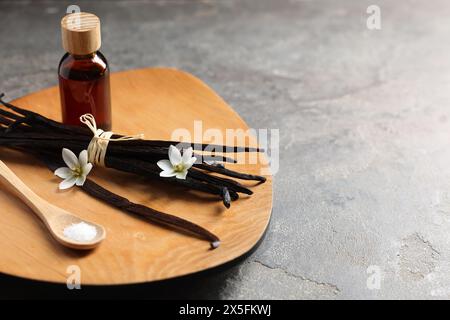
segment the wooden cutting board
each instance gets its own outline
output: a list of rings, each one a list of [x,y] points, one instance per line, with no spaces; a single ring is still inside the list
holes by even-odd
[[[5,190],[0,189],[0,272],[25,278],[65,284],[74,264],[80,268],[82,285],[104,285],[148,282],[176,277],[212,268],[238,258],[253,248],[263,235],[270,219],[272,207],[272,181],[270,175],[266,183],[245,182],[255,193],[251,196],[243,196],[227,210],[219,201],[211,196],[191,191],[109,169],[95,168],[90,178],[109,189],[134,201],[197,223],[218,235],[222,242],[220,248],[209,251],[209,243],[171,230],[154,225],[98,201],[76,188],[65,191],[58,191],[59,179],[40,163],[29,156],[5,149],[0,149],[0,158],[41,197],[84,218],[103,225],[107,232],[107,237],[100,247],[91,252],[78,252],[64,248],[54,241],[44,227],[27,207]],[[248,129],[247,125],[232,108],[228,105],[209,87],[192,75],[175,69],[159,68],[148,68],[112,74],[113,131],[122,134],[144,133],[147,139],[171,139],[172,132],[178,128],[186,128],[192,135],[191,139],[196,142],[211,143],[210,138],[201,134],[210,129],[215,129],[224,134],[226,129]],[[60,120],[60,108],[58,87],[53,87],[13,101],[16,105],[36,111],[56,120]],[[262,159],[256,164],[232,164],[227,167],[245,172],[260,174]],[[195,121],[202,121],[200,134],[194,135]],[[251,137],[249,146],[256,146],[255,140]]]

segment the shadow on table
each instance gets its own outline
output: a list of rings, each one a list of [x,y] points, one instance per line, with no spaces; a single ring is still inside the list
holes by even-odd
[[[64,285],[27,280],[0,274],[0,299],[220,299],[220,294],[225,285],[227,278],[232,277],[237,270],[237,266],[236,265],[223,267],[200,273],[184,277],[151,283],[147,283],[132,285],[102,286],[82,286],[80,290],[70,290]]]

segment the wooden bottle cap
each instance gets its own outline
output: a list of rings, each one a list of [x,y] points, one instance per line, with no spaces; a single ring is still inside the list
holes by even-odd
[[[96,15],[84,12],[80,12],[78,13],[74,13],[67,15],[61,20],[62,42],[64,49],[71,54],[78,55],[85,55],[90,54],[98,50],[101,45],[100,20]]]

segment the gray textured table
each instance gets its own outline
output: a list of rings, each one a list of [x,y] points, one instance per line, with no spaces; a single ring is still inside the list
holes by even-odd
[[[446,1],[294,1],[239,1],[77,1],[82,9],[98,14],[102,20],[104,51],[114,71],[151,66],[171,66],[189,71],[209,84],[235,108],[253,128],[280,128],[280,169],[275,178],[275,198],[272,223],[264,242],[254,254],[240,264],[186,284],[184,296],[206,298],[450,298],[450,19],[450,3]],[[10,99],[56,84],[56,66],[63,52],[60,44],[59,21],[67,5],[60,1],[1,1],[0,6],[0,88]],[[369,31],[366,27],[366,8],[373,2],[381,7],[382,29]],[[369,265],[381,272],[382,278],[379,289],[369,289],[367,282]]]

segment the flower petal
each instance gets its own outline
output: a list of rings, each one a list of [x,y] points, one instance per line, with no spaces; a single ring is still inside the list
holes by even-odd
[[[75,184],[78,186],[83,186],[86,180],[86,175],[83,175],[79,176],[76,180]]]
[[[90,172],[92,170],[93,166],[91,163],[88,163],[82,167],[82,174],[85,176],[87,176]]]
[[[169,153],[168,151],[169,159],[170,161],[173,166],[180,164],[182,160],[181,154],[180,152],[175,146],[171,145],[169,148]]]
[[[184,171],[178,172],[176,174],[176,178],[181,179],[186,179],[186,178],[188,171],[186,170],[182,170]]]
[[[72,170],[66,167],[62,167],[55,170],[54,174],[59,177],[63,179],[66,179],[72,176],[73,172]]]
[[[60,190],[64,190],[73,187],[75,185],[77,178],[72,176],[66,179],[59,184],[59,188]]]
[[[74,170],[78,167],[79,163],[78,159],[74,153],[70,150],[66,148],[63,148],[62,153],[63,160],[70,169]]]
[[[194,163],[195,163],[197,159],[196,157],[191,157],[189,161],[184,163],[185,169],[187,170],[191,168]]]
[[[188,147],[190,148],[184,149],[182,159],[183,163],[188,163],[192,157],[193,152],[193,148],[192,147]]]
[[[171,170],[172,171],[164,171],[160,172],[160,176],[163,177],[172,177],[176,175],[177,173],[175,171]]]
[[[87,150],[83,150],[79,155],[79,163],[80,167],[82,167],[83,168],[87,163],[88,165],[88,155]]]
[[[158,167],[165,171],[169,171],[173,170],[173,167],[170,161],[168,160],[161,160],[157,162]]]

